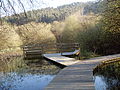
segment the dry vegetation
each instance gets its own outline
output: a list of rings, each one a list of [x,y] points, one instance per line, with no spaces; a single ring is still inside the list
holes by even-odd
[[[40,43],[38,44],[45,43],[51,43],[49,42],[53,43],[56,42],[56,38],[55,37],[51,31],[51,24],[41,23],[35,23],[33,22],[19,26],[9,24],[5,22],[3,23],[2,24],[0,28],[0,50],[4,51],[8,49],[10,50],[11,49],[16,47],[16,48],[21,46],[24,45],[33,44]]]
[[[14,46],[18,46],[22,45],[22,41],[20,40],[20,36],[17,34],[15,30],[16,26],[10,25],[9,23],[3,22],[1,26],[0,24],[0,50],[7,49],[8,48],[12,48]]]
[[[7,23],[3,22],[5,23],[1,24],[0,31],[0,48],[1,50],[13,47],[13,46],[28,45],[34,44],[49,43],[59,42],[67,43],[76,42],[80,43],[81,50],[83,55],[86,54],[86,55],[91,53],[92,51],[92,54],[96,54],[95,53],[104,55],[107,54],[112,54],[119,53],[120,51],[119,45],[120,45],[119,20],[119,4],[120,2],[118,0],[109,2],[106,5],[106,1],[104,2],[101,1],[102,5],[105,5],[109,7],[104,7],[103,14],[102,12],[101,16],[96,16],[99,14],[95,14],[91,13],[85,15],[81,14],[80,13],[79,11],[74,14],[70,15],[63,20],[61,21],[55,21],[51,23],[42,23],[30,22],[26,24],[15,26],[17,25],[11,25]],[[113,18],[112,20],[108,17],[112,17]],[[112,12],[112,10],[114,11],[116,12]],[[116,3],[115,4],[115,5],[112,4]],[[104,11],[106,11],[108,12],[104,12]],[[111,21],[114,20],[114,22]]]
[[[23,45],[34,44],[50,43],[54,43],[56,40],[54,36],[50,30],[51,30],[51,24],[42,23],[38,23],[32,22],[31,23],[25,24],[18,27],[16,31],[19,36],[20,36],[22,41],[23,41]]]
[[[2,48],[7,48],[15,46],[27,45],[40,44],[45,44],[58,42],[59,43],[71,43],[76,42],[80,43],[81,51],[83,56],[88,57],[93,56],[91,57],[95,56],[95,54],[97,50],[96,42],[99,42],[96,40],[100,39],[100,33],[101,33],[100,29],[96,28],[96,26],[100,18],[94,15],[83,15],[83,16],[76,14],[75,14],[66,18],[65,21],[60,21],[62,22],[55,21],[52,23],[51,24],[41,23],[30,22],[30,23],[18,26],[14,25],[11,25],[7,23],[4,23],[2,26],[2,30],[8,29],[9,33],[9,36],[7,31],[7,33],[3,32],[2,33],[6,35],[4,37],[10,36],[11,38],[6,39],[6,42],[2,42],[3,40],[0,41],[0,42],[5,45],[0,45],[5,47]],[[11,43],[13,44],[10,44]],[[93,53],[90,53],[91,52]]]

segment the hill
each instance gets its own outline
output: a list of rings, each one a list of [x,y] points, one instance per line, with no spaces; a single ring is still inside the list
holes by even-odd
[[[74,3],[66,5],[60,6],[56,8],[49,7],[47,8],[39,9],[31,11],[27,11],[26,13],[22,13],[15,15],[4,17],[3,19],[13,24],[21,25],[25,24],[29,22],[41,22],[50,23],[54,21],[61,21],[65,20],[65,18],[77,12],[79,12],[79,14],[84,15],[82,14],[87,14],[91,12],[95,13],[95,15],[97,11],[98,13],[97,7],[96,9],[97,5],[97,4],[93,2],[83,3],[78,2]]]

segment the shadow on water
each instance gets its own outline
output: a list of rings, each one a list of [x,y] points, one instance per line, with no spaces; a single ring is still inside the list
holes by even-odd
[[[120,61],[112,63],[105,65],[101,66],[96,70],[98,71],[94,74],[95,86],[96,90],[120,90]]]
[[[1,60],[0,65],[0,90],[43,90],[55,76],[61,69],[61,68],[57,66],[52,63],[47,61],[44,59],[25,60],[24,61],[22,57],[13,57],[15,58],[11,58],[8,60]]]

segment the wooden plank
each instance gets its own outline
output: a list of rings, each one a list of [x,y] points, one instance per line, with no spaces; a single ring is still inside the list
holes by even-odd
[[[98,65],[99,64],[101,63],[99,62],[105,61],[116,58],[120,57],[120,54],[116,54],[118,55],[112,55],[100,57],[90,59],[82,61],[79,61],[79,62],[69,66],[60,71],[57,76],[53,79],[45,89],[46,90],[95,90],[93,75],[93,71],[94,67]],[[53,56],[53,57],[57,57],[55,56],[57,55]]]
[[[75,52],[66,52],[61,54],[61,53],[47,54],[43,54],[43,58],[44,57],[48,59],[63,65],[68,66],[76,63],[80,61],[78,60],[73,59],[75,58],[64,57],[66,56],[60,56],[63,55],[73,55],[77,53],[78,52],[80,51],[78,50],[73,51]]]
[[[57,53],[58,52],[63,54],[64,55],[74,55],[72,54],[74,53],[69,51],[74,51],[74,50],[79,48],[79,44],[77,43],[55,43],[51,44],[46,44],[48,45],[44,44],[40,44],[32,45],[25,46],[23,47],[23,51],[24,55],[26,58],[30,56],[37,57],[35,55],[47,53]],[[59,56],[60,60],[61,60],[61,59]],[[65,52],[67,53],[62,53]],[[56,59],[58,59],[57,57]]]
[[[53,57],[53,56],[44,55],[44,57],[48,59],[63,65],[68,66],[76,63],[80,61],[73,59],[75,58],[70,58],[63,56],[57,56]]]

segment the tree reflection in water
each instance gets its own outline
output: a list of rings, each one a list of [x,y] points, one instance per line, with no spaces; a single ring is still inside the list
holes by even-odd
[[[103,65],[102,65],[96,70],[98,71],[94,74],[95,84],[95,85],[97,89],[95,90],[120,90],[120,61],[112,63],[109,64]]]
[[[11,60],[7,61],[7,63],[0,62],[2,63],[0,67],[0,90],[42,90],[55,76],[61,69],[61,68],[43,59],[39,60],[38,59],[34,60],[23,60],[23,58],[21,57],[17,58],[11,58]]]

